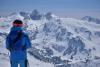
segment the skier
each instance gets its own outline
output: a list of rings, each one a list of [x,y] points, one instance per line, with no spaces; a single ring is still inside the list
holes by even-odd
[[[29,38],[27,34],[23,32],[23,27],[22,29],[23,25],[23,22],[20,20],[15,20],[13,23],[13,28],[12,26],[11,30],[8,35],[6,39],[6,47],[10,52],[10,59],[11,67],[18,67],[19,64],[20,66],[21,67],[27,67],[27,49],[31,47],[31,43]]]

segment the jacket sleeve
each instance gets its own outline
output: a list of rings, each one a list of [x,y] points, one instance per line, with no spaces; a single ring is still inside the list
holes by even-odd
[[[31,48],[31,42],[27,34],[25,36],[25,43],[26,49]]]
[[[9,51],[10,49],[10,44],[9,41],[10,43],[9,36],[7,36],[6,41],[6,47]]]

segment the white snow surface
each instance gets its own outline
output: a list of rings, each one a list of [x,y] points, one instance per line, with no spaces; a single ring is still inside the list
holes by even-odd
[[[53,26],[51,25],[50,29],[52,30],[56,29],[56,24],[57,25],[60,26],[62,26],[67,29],[67,31],[72,33],[73,35],[70,37],[75,37],[79,36],[85,44],[85,48],[87,49],[91,49],[95,47],[96,50],[93,50],[91,53],[91,60],[94,59],[95,55],[96,56],[100,57],[100,37],[95,35],[95,32],[100,32],[100,26],[99,24],[91,23],[90,23],[87,21],[80,20],[72,18],[61,18],[55,17],[51,20],[49,21],[45,19],[39,20],[34,20],[28,19],[30,20],[24,20],[23,17],[18,14],[15,14],[15,15],[7,17],[8,18],[2,18],[1,17],[2,21],[0,21],[0,32],[3,33],[7,33],[9,32],[11,27],[13,26],[11,25],[13,20],[17,19],[15,18],[23,20],[25,25],[25,22],[28,26],[27,30],[31,30],[35,31],[38,27],[39,33],[40,34],[38,34],[36,39],[31,41],[33,43],[40,43],[41,45],[35,47],[38,49],[42,49],[42,48],[44,45],[44,43],[46,48],[46,46],[49,47],[54,51],[54,56],[61,56],[62,59],[69,59],[69,56],[63,56],[62,53],[59,52],[53,49],[52,49],[51,45],[52,47],[52,43],[53,45],[54,43],[59,45],[62,46],[66,47],[66,43],[68,43],[64,41],[60,42],[56,42],[55,38],[52,36],[55,36],[53,32],[50,33],[49,36],[45,36],[43,30],[42,30],[45,23],[49,23],[53,24],[51,23],[52,21],[55,25],[55,26]],[[6,50],[5,45],[5,40],[4,38],[0,36],[0,66],[5,67],[10,67],[9,56],[9,52],[10,51]],[[39,60],[35,58],[29,54],[28,53],[28,58],[30,66],[31,67],[54,67],[54,65],[53,64],[44,62]],[[79,52],[78,53],[78,54],[74,56],[74,59],[70,61],[73,61],[71,62],[72,64],[80,62],[79,58],[83,59],[82,60],[83,62],[85,57],[86,59],[86,55],[84,55]],[[82,30],[82,32],[80,32],[80,28],[84,28],[85,30],[90,31],[92,35],[91,36],[91,40],[89,39],[88,38],[89,35]],[[62,25],[58,24],[58,22],[56,20],[56,19],[60,19],[60,21],[59,21],[61,24]],[[76,28],[77,30],[77,31],[75,30]],[[78,30],[78,34],[77,32]],[[77,59],[79,60],[76,60]]]

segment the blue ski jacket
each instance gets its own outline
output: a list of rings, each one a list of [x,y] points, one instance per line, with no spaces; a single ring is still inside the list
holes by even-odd
[[[9,34],[8,35],[6,39],[6,48],[10,51],[10,60],[12,61],[16,61],[25,60],[27,58],[27,54],[26,50],[31,47],[31,43],[29,38],[27,34],[23,32],[22,30],[23,30],[22,27],[12,27]],[[14,48],[17,48],[17,50],[12,50],[14,49],[10,50],[8,49],[11,49],[11,46],[10,48],[12,41],[13,40],[14,40],[17,35],[17,33],[20,31],[22,31],[22,33],[22,35],[20,39],[16,41],[18,42],[15,43],[11,45],[20,45]],[[24,46],[24,50],[20,48],[22,47],[20,46]]]

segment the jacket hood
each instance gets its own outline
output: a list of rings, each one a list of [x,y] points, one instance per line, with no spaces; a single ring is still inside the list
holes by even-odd
[[[19,31],[24,29],[21,27],[13,27],[12,26],[11,31]]]

